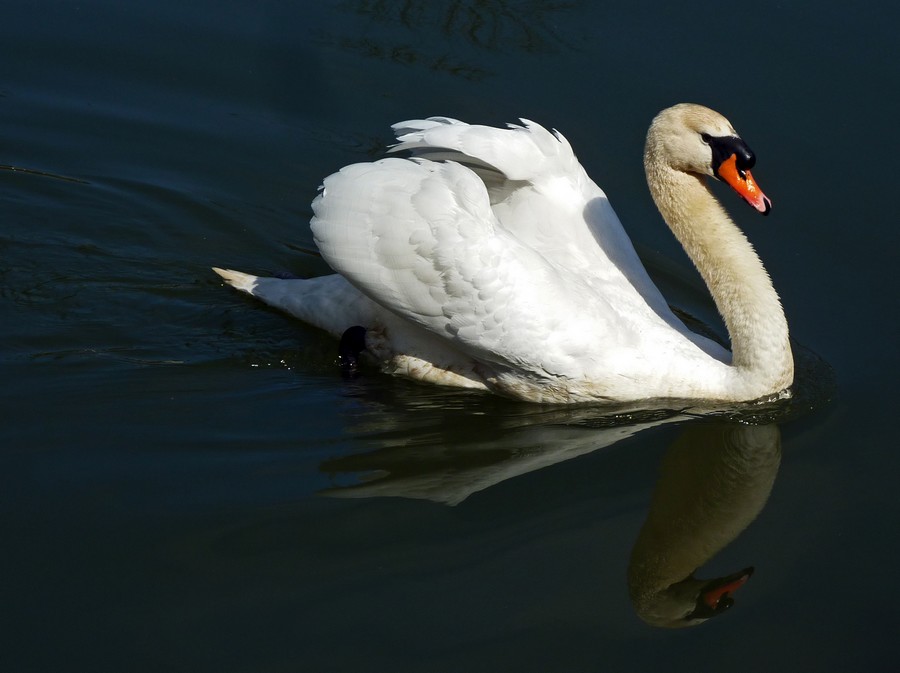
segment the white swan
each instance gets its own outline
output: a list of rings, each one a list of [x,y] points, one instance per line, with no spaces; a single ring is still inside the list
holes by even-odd
[[[793,363],[786,321],[776,291],[752,247],[708,189],[706,176],[723,179],[759,212],[768,213],[771,205],[749,174],[755,158],[724,117],[700,105],[680,104],[660,112],[649,127],[644,157],[648,183],[658,209],[703,276],[724,319],[731,338],[732,353],[687,329],[671,310],[646,273],[604,192],[589,178],[564,137],[527,120],[508,129],[474,126],[443,117],[397,123],[393,128],[400,142],[392,150],[410,150],[410,159],[392,158],[349,166],[328,177],[313,204],[312,232],[322,256],[338,274],[307,280],[263,278],[228,270],[215,269],[229,284],[339,337],[351,326],[365,327],[364,348],[390,372],[429,382],[487,390],[532,402],[635,401],[654,397],[732,401],[752,400],[784,391],[793,381]]]

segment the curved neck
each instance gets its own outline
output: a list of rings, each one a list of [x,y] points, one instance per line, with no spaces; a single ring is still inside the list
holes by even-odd
[[[652,196],[662,216],[702,276],[726,325],[731,340],[733,381],[728,384],[737,396],[752,399],[782,391],[793,382],[793,359],[790,348],[787,324],[781,304],[770,279],[754,249],[709,190],[703,177],[670,168],[649,147],[645,157],[645,168]]]

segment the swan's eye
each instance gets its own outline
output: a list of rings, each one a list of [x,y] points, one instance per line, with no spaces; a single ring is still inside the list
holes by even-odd
[[[711,137],[709,134],[705,133],[701,133],[701,139],[702,139],[704,143],[709,144]]]

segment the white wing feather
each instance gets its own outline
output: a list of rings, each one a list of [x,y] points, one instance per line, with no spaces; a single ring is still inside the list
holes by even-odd
[[[527,248],[498,226],[482,184],[473,173],[458,164],[386,159],[374,163],[350,166],[325,180],[323,192],[314,204],[312,227],[317,244],[328,264],[368,296],[392,312],[456,343],[461,350],[488,361],[540,367],[541,363],[520,361],[529,344],[546,343],[550,315],[557,310],[550,298],[558,282],[538,253]]]

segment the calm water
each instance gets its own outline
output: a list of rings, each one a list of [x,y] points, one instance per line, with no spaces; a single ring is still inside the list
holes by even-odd
[[[37,1],[8,8],[0,25],[0,373],[3,385],[0,461],[0,667],[5,671],[895,671],[900,591],[892,579],[899,550],[896,427],[896,121],[898,106],[897,10],[830,2],[691,3],[509,2],[307,2]],[[562,130],[611,199],[668,298],[715,326],[715,312],[686,259],[658,220],[643,182],[641,151],[646,125],[658,109],[680,100],[703,102],[727,114],[758,154],[757,177],[776,207],[765,221],[731,198],[727,202],[765,260],[780,292],[804,361],[794,403],[760,411],[753,425],[711,424],[672,414],[607,418],[608,410],[563,411],[423,387],[368,372],[346,382],[334,371],[335,342],[222,287],[209,265],[306,276],[326,273],[308,232],[309,205],[321,178],[344,164],[378,156],[394,121],[436,113],[496,124],[525,116]],[[671,631],[646,625],[639,594],[649,558],[674,558],[704,544],[724,548],[696,572],[705,579],[756,567],[728,613],[694,629]]]

